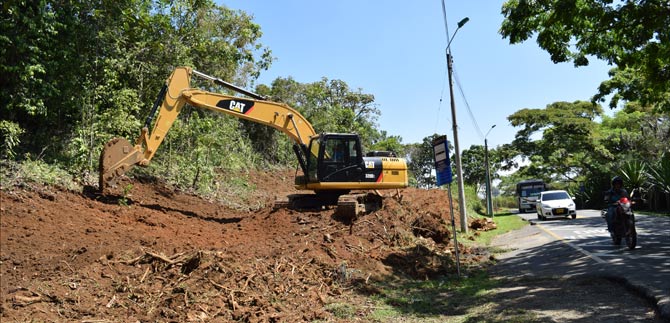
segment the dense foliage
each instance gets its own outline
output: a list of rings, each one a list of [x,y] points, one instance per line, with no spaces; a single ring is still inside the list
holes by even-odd
[[[654,180],[654,173],[664,174],[669,171],[664,161],[670,156],[670,119],[667,114],[655,113],[650,109],[631,103],[612,117],[601,115],[601,108],[589,102],[578,101],[573,103],[557,102],[549,105],[543,109],[522,109],[508,117],[512,125],[522,128],[511,145],[518,151],[518,157],[526,161],[512,177],[503,183],[508,186],[507,192],[511,194],[513,185],[519,180],[531,178],[542,178],[554,188],[568,189],[581,198],[585,204],[594,207],[600,207],[602,203],[602,192],[608,188],[611,177],[618,175],[624,178],[625,186],[631,191],[635,191],[640,198],[644,198],[649,206],[656,209],[670,206],[659,205],[663,197],[670,204],[669,191],[663,188],[668,182],[668,177],[660,176],[660,181]]]
[[[535,38],[539,46],[551,55],[551,60],[556,63],[572,61],[575,66],[589,65],[589,57],[597,57],[616,67],[610,71],[611,79],[602,83],[594,99],[602,102],[612,93],[611,107],[616,107],[621,100],[630,101],[638,101],[647,106],[652,106],[661,111],[670,112],[670,27],[670,0],[628,0],[622,1],[600,0],[589,1],[579,0],[549,0],[545,1],[509,0],[503,4],[502,13],[505,18],[500,29],[501,34],[513,44]]]
[[[215,4],[212,0],[138,0],[62,1],[55,0],[9,1],[0,4],[0,119],[0,160],[32,161],[60,167],[79,178],[78,174],[95,172],[102,145],[114,136],[135,140],[163,82],[175,66],[186,65],[244,87],[254,85],[260,73],[269,67],[273,59],[270,49],[260,43],[261,27],[246,13]],[[592,56],[614,65],[610,79],[603,82],[593,102],[554,102],[543,108],[524,108],[509,116],[510,123],[520,129],[512,143],[488,148],[492,178],[501,180],[502,191],[512,195],[514,182],[524,178],[543,178],[557,188],[565,188],[579,193],[582,200],[596,206],[612,175],[619,174],[654,207],[661,208],[670,203],[670,74],[670,5],[668,1],[541,1],[509,0],[503,6],[502,35],[515,44],[537,36],[538,45],[549,52],[554,62],[572,61],[577,66],[585,65]],[[187,106],[180,115],[147,171],[183,186],[207,192],[226,184],[220,174],[242,168],[297,165],[287,137],[271,128]],[[379,109],[373,94],[349,87],[345,81],[323,78],[310,83],[300,83],[289,77],[278,78],[268,85],[256,85],[255,92],[298,109],[311,122],[317,132],[352,132],[360,134],[364,150],[389,150],[408,158],[412,185],[434,187],[432,141],[437,135],[427,136],[421,143],[403,144],[402,139],[378,128]],[[463,182],[477,188],[484,182],[483,147],[474,145],[462,153]],[[611,94],[611,105],[624,107],[612,117],[605,116],[597,102]],[[202,80],[193,85],[211,91],[225,91]],[[512,175],[500,176],[501,171],[518,170]]]
[[[574,102],[555,102],[543,108],[528,108],[519,110],[507,118],[513,126],[520,128],[512,143],[489,148],[489,164],[492,180],[504,196],[515,196],[515,184],[524,179],[539,178],[548,183],[551,189],[566,189],[576,196],[580,207],[598,208],[602,206],[602,192],[609,188],[610,179],[616,175],[623,177],[627,189],[643,200],[642,206],[656,210],[670,210],[670,128],[670,118],[667,114],[655,112],[652,108],[630,103],[611,117],[603,115],[601,107],[590,102],[578,101]],[[410,169],[417,175],[416,185],[426,187],[435,186],[432,142],[436,135],[423,138],[423,144],[409,145]],[[477,188],[482,193],[485,188],[485,165],[484,146],[474,145],[462,152],[461,157],[464,183]]]
[[[587,205],[599,206],[602,193],[613,175],[623,175],[629,188],[647,200],[649,207],[658,209],[660,200],[665,199],[666,209],[670,209],[670,196],[666,187],[668,180],[667,160],[670,153],[670,30],[670,1],[664,0],[639,1],[635,0],[615,1],[549,0],[545,1],[509,0],[502,5],[503,22],[499,33],[513,44],[535,39],[540,47],[549,53],[553,63],[573,62],[576,67],[589,65],[589,58],[601,59],[614,66],[610,71],[610,79],[603,81],[590,104],[586,102],[555,102],[542,109],[522,109],[508,117],[513,126],[522,127],[511,146],[525,162],[518,172],[502,182],[509,189],[516,180],[532,177],[542,178],[561,188],[573,189]],[[601,108],[596,103],[608,100],[611,108],[623,108],[612,118],[602,115]]]
[[[212,1],[169,0],[75,1],[40,0],[36,1],[6,1],[1,5],[0,36],[0,102],[0,159],[39,160],[59,165],[74,174],[95,172],[102,145],[113,137],[124,137],[133,142],[137,137],[162,84],[175,66],[187,66],[244,87],[254,84],[261,72],[269,67],[273,59],[270,49],[260,43],[261,29],[247,13],[217,5]],[[286,137],[272,128],[186,106],[177,120],[147,171],[165,178],[181,186],[204,191],[214,190],[221,185],[216,175],[229,170],[277,165],[295,165],[295,158]],[[364,93],[361,89],[353,90],[342,80],[324,79],[303,85],[289,78],[279,78],[270,85],[258,85],[255,91],[295,107],[308,118],[319,132],[353,132],[361,134],[365,149],[404,151],[401,139],[378,129],[376,122],[380,112],[373,95]],[[194,86],[214,92],[225,90],[205,81],[197,81]]]
[[[3,74],[0,113],[5,123],[2,129],[20,129],[2,132],[5,151],[48,160],[70,163],[72,167],[83,169],[91,167],[103,142],[114,136],[135,137],[159,88],[174,66],[189,65],[227,79],[242,82],[257,75],[271,63],[270,51],[259,44],[260,28],[244,13],[217,6],[211,1],[158,1],[136,0],[114,1],[10,1],[4,4],[0,31],[1,55],[0,70]],[[6,144],[21,139],[21,146]]]

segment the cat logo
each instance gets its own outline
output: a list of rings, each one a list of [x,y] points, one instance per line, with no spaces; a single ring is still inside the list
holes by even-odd
[[[228,110],[233,111],[244,114],[248,114],[251,109],[253,109],[254,103],[253,101],[247,100],[238,99],[236,100],[220,100],[216,105],[217,107]]]
[[[375,168],[375,164],[374,161],[365,161],[365,168],[369,169],[373,169]]]
[[[244,108],[246,104],[242,102],[238,102],[234,100],[230,100],[229,109],[230,110],[235,111],[240,113],[244,113]]]

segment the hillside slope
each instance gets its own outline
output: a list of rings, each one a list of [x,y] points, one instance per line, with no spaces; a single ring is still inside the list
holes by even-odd
[[[339,220],[332,209],[313,211],[271,210],[275,197],[295,192],[292,186],[292,171],[246,174],[251,189],[233,194],[225,201],[210,201],[156,182],[128,180],[118,186],[132,188],[125,195],[119,188],[116,196],[99,196],[91,186],[81,193],[23,184],[0,191],[1,213],[0,241],[2,249],[0,261],[2,304],[0,316],[4,321],[32,319],[50,321],[96,320],[125,321],[205,321],[209,320],[278,321],[333,320],[333,314],[325,310],[326,304],[337,302],[363,302],[364,296],[374,292],[371,281],[395,275],[417,278],[428,278],[455,272],[448,200],[445,191],[409,189],[386,192],[384,208],[350,223]],[[461,261],[474,264],[488,256],[466,248]]]

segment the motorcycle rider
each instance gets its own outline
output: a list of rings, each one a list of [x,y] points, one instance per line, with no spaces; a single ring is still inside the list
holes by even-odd
[[[623,181],[621,177],[616,176],[611,179],[611,188],[605,192],[605,200],[607,203],[607,212],[606,214],[607,228],[611,235],[613,231],[613,221],[615,217],[617,206],[617,201],[623,197],[629,198],[628,192],[623,188]]]

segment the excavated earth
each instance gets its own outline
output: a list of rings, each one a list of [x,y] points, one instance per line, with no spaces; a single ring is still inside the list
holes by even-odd
[[[208,200],[152,180],[125,179],[111,192],[102,197],[93,186],[78,192],[23,183],[1,190],[1,255],[0,261],[2,306],[0,310],[2,321],[154,321],[245,321],[252,322],[333,320],[333,315],[324,309],[325,304],[372,293],[369,282],[393,275],[424,279],[455,272],[447,197],[445,191],[408,189],[385,191],[384,208],[352,220],[338,218],[334,209],[299,211],[272,208],[274,198],[293,193],[291,172],[235,174],[247,179],[250,189],[237,190],[216,200]],[[484,253],[461,246],[463,265],[476,264],[487,257]]]
[[[365,321],[375,306],[369,306],[369,296],[379,294],[375,283],[392,278],[427,279],[455,275],[454,247],[451,231],[452,223],[448,196],[444,190],[405,189],[398,191],[384,191],[384,208],[353,220],[338,218],[334,209],[298,211],[271,208],[275,199],[292,193],[293,171],[276,171],[263,173],[228,174],[244,184],[223,191],[228,193],[208,199],[178,190],[153,179],[126,179],[104,197],[91,185],[78,192],[16,181],[0,189],[0,322],[286,322],[338,322]],[[587,293],[577,284],[572,291],[567,281],[545,280],[537,282],[510,282],[486,299],[485,311],[494,303],[515,311],[528,305],[526,293],[512,297],[509,291],[542,289],[545,297],[536,299],[530,311],[541,311],[554,322],[577,321],[575,315],[549,311],[556,302],[573,302],[589,311],[589,301],[616,307],[630,305],[614,294],[607,282],[596,284],[603,290]],[[461,268],[465,270],[488,262],[490,255],[480,248],[466,247],[459,243]],[[358,304],[356,314],[345,320],[328,310],[328,304]],[[629,317],[650,319],[649,309],[642,303],[633,307],[642,310]],[[478,226],[488,226],[487,221],[481,221]],[[499,310],[491,309],[493,319]]]

